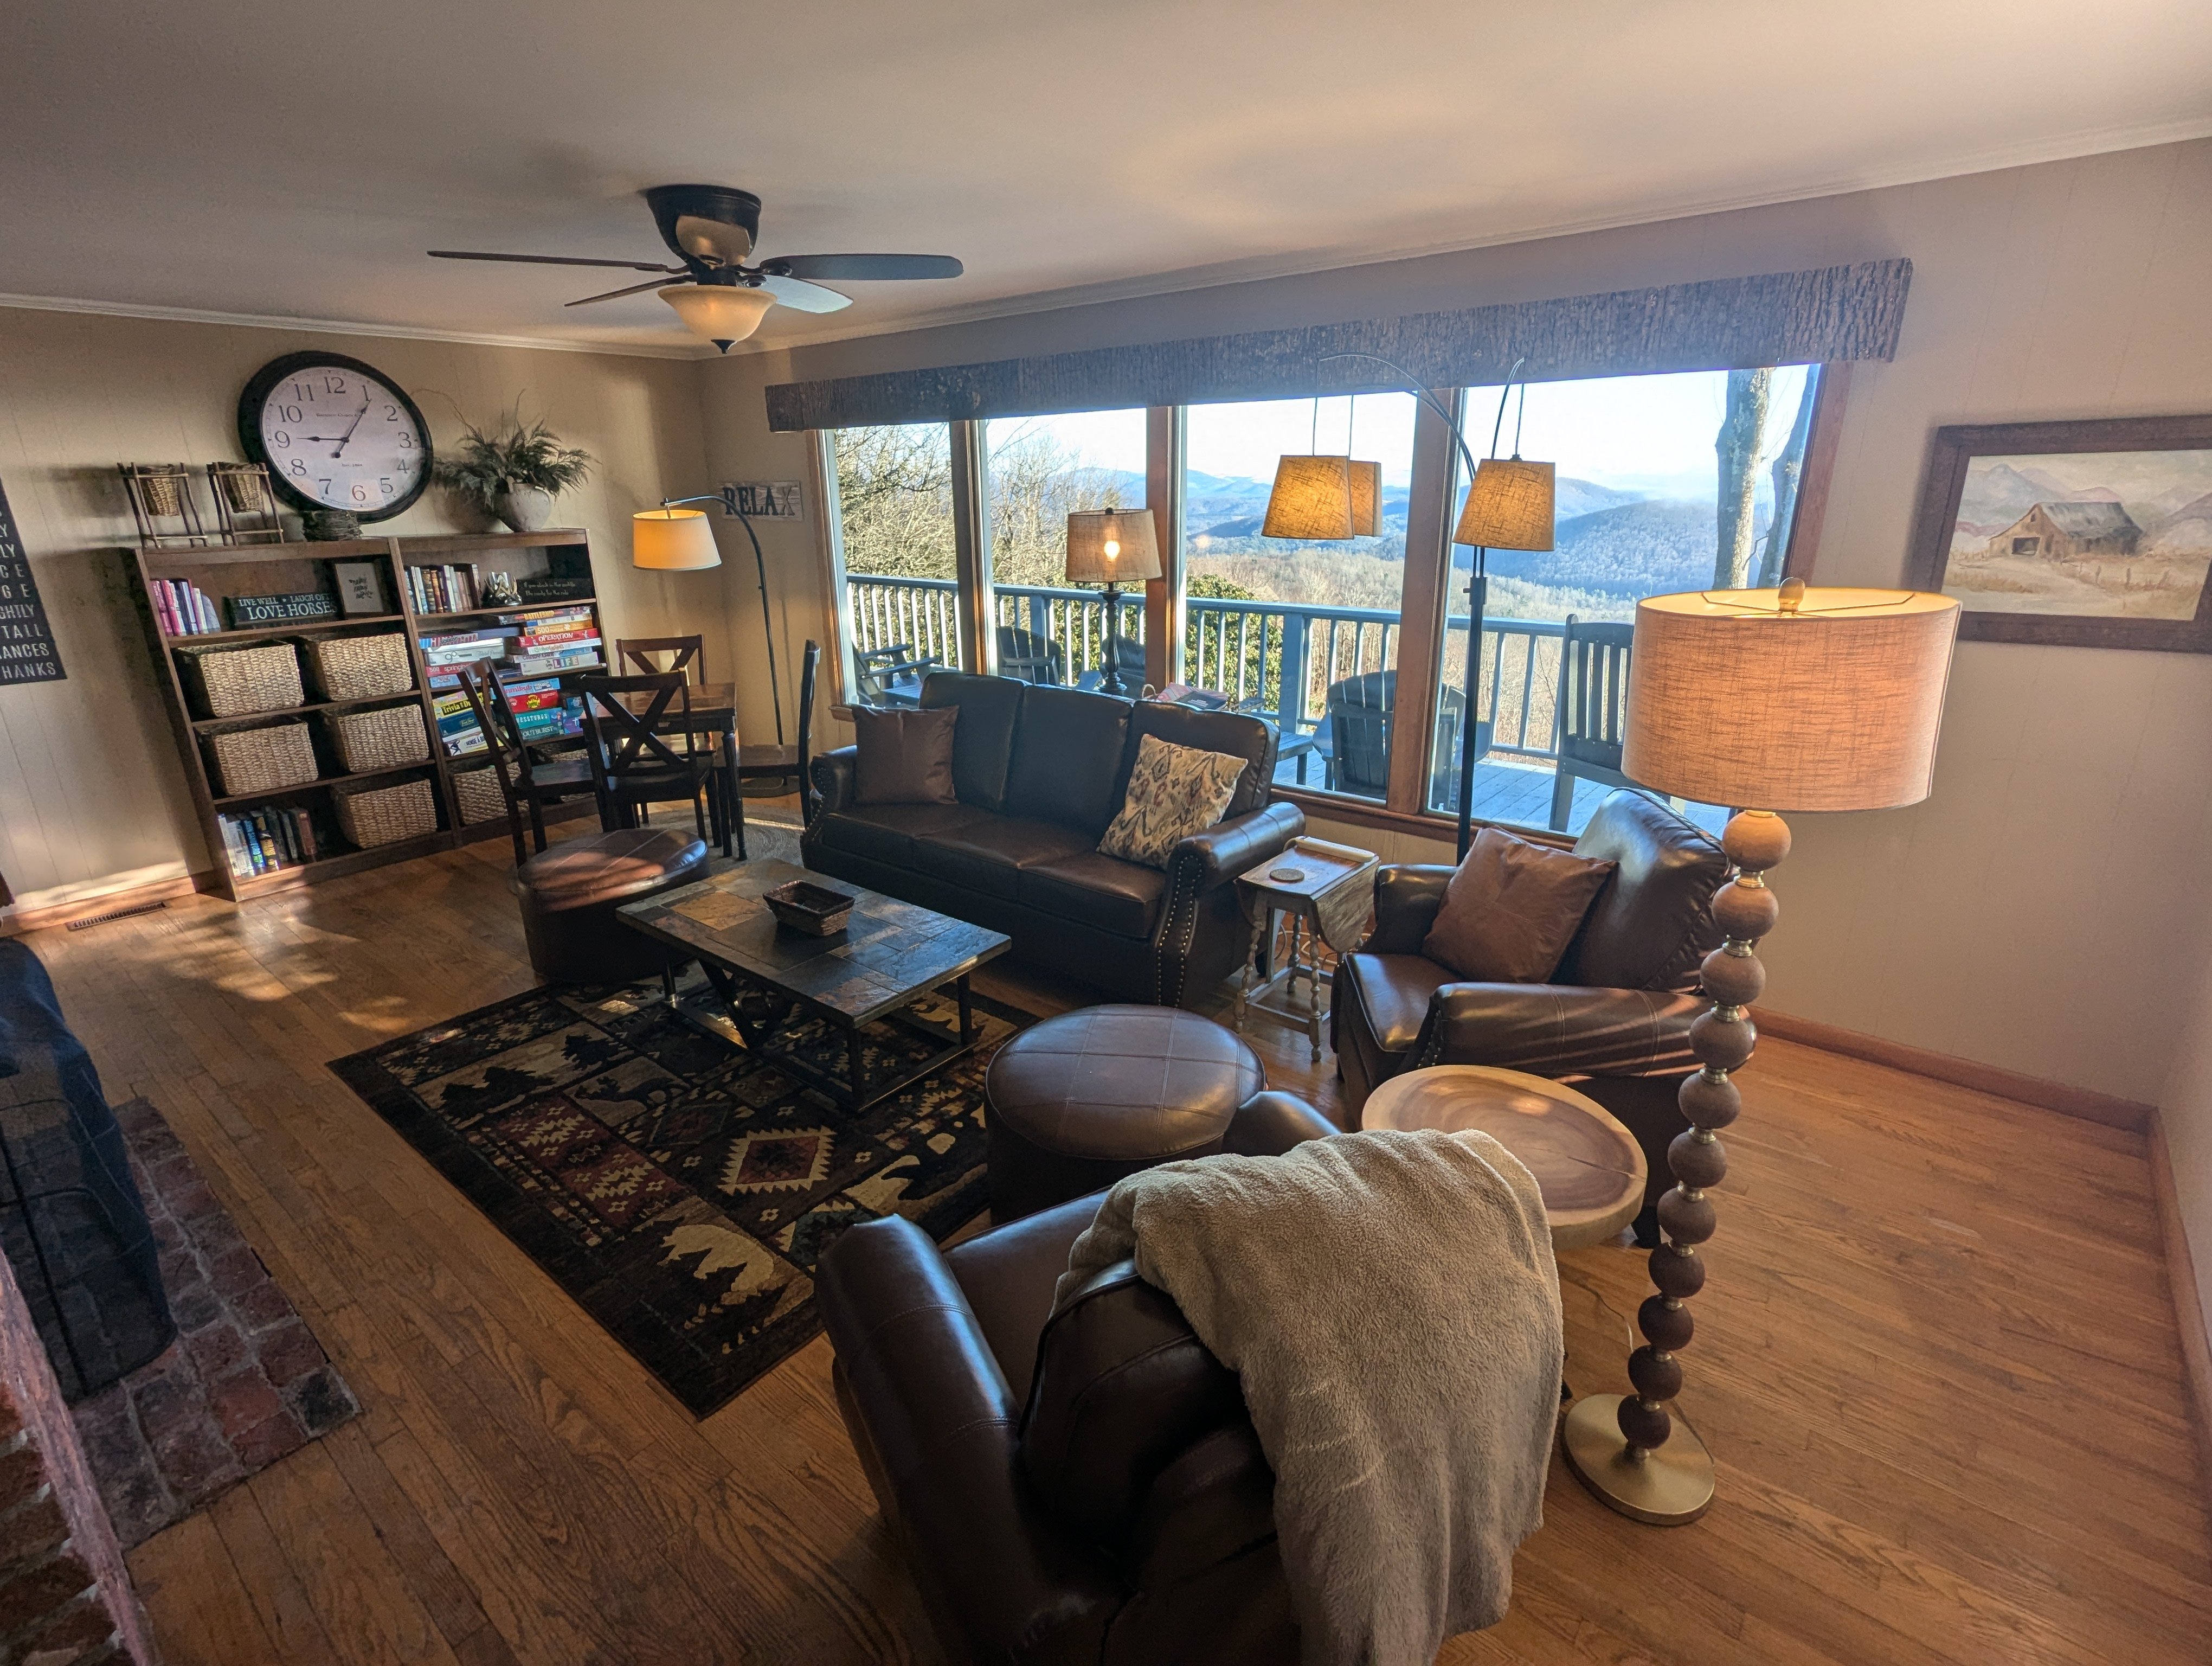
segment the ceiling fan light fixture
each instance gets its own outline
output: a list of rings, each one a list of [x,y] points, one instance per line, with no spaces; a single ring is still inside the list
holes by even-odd
[[[731,345],[752,336],[775,301],[766,290],[744,286],[720,284],[674,283],[656,291],[691,331],[726,353]]]

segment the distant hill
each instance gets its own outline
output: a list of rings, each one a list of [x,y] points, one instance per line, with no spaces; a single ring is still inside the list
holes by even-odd
[[[1633,502],[1559,521],[1553,552],[1492,551],[1488,569],[1494,574],[1618,597],[1634,597],[1705,586],[1711,582],[1717,538],[1714,508],[1709,504],[1669,500]],[[1766,523],[1763,516],[1756,525],[1763,533]]]

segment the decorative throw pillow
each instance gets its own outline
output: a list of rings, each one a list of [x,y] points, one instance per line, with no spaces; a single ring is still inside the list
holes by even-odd
[[[900,803],[949,804],[957,801],[951,772],[957,705],[925,710],[853,708],[856,738],[855,802],[861,805]]]
[[[1572,854],[1487,828],[1480,830],[1449,883],[1445,898],[1423,945],[1423,953],[1468,981],[1498,982],[1544,982],[1553,975],[1598,893],[1618,864]]]
[[[1122,805],[1098,846],[1102,853],[1164,870],[1177,842],[1218,824],[1233,796],[1247,763],[1243,758],[1172,745],[1149,734],[1143,735]]]

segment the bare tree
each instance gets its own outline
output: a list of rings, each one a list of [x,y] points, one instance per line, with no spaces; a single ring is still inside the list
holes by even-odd
[[[1117,492],[1108,472],[1080,462],[1044,430],[1024,429],[991,446],[988,459],[994,582],[1010,585],[1066,586],[1066,516],[1075,511],[1119,507]]]
[[[1773,371],[1768,367],[1728,372],[1725,412],[1715,444],[1718,460],[1717,538],[1714,584],[1717,588],[1746,587],[1750,582],[1754,532],[1757,467],[1771,396]]]
[[[1771,465],[1773,508],[1756,582],[1759,587],[1771,587],[1780,582],[1786,563],[1818,382],[1817,372],[1808,369],[1803,379],[1796,412],[1787,439]]]
[[[949,431],[940,424],[839,429],[835,434],[838,500],[846,566],[850,572],[948,579],[956,575]]]

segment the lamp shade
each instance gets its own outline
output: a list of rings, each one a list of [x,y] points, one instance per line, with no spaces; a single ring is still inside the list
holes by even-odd
[[[737,285],[688,283],[666,285],[656,292],[695,333],[714,343],[725,353],[735,342],[748,338],[757,328],[775,299],[765,289]]]
[[[1452,539],[1455,544],[1494,549],[1548,551],[1554,548],[1555,465],[1548,462],[1527,462],[1516,457],[1509,459],[1486,459],[1479,464]]]
[[[1379,463],[1341,456],[1288,454],[1281,455],[1261,530],[1262,537],[1332,541],[1377,534],[1379,509]]]
[[[666,508],[637,513],[633,517],[633,566],[649,570],[699,570],[720,565],[720,554],[703,512],[689,508]]]
[[[1928,796],[1960,609],[1953,599],[1924,593],[1831,588],[1805,590],[1797,611],[1787,611],[1796,598],[1771,589],[1695,593],[1651,597],[1638,603],[1631,652],[1623,772],[1643,787],[1705,803],[1766,811],[1850,811],[1907,806]]]
[[[1096,583],[1116,586],[1132,585],[1163,576],[1151,510],[1108,510],[1071,512],[1067,520],[1066,577],[1072,583]]]

